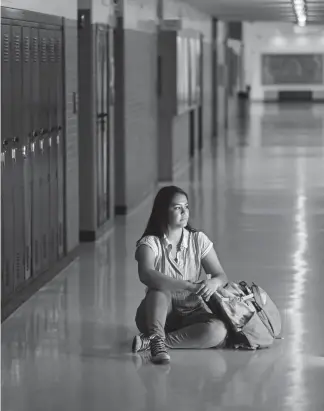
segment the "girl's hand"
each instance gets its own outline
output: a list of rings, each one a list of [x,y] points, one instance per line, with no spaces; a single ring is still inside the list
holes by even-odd
[[[204,280],[206,281],[201,281],[194,283],[196,286],[195,290],[195,294],[201,297],[206,301],[209,301],[210,297],[214,294],[219,287],[220,286],[217,281],[216,283],[214,280]]]

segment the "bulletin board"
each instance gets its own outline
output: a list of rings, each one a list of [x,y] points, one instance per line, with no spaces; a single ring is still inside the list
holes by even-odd
[[[261,61],[262,69],[262,84],[265,85],[302,85],[300,84],[309,85],[320,85],[324,84],[323,54],[264,54]]]

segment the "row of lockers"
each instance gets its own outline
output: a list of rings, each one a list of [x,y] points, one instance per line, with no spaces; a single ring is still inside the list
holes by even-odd
[[[48,26],[2,19],[2,41],[1,112],[2,116],[1,129],[2,142],[1,159],[2,172],[1,183],[2,274],[2,297],[4,301],[25,282],[43,272],[64,255],[64,126],[62,26]]]

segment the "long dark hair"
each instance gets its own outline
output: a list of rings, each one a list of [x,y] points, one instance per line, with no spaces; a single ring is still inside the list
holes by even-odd
[[[137,245],[143,237],[148,236],[156,236],[162,239],[168,228],[168,213],[170,205],[175,195],[178,194],[184,195],[188,199],[187,193],[180,188],[175,186],[166,186],[159,190],[155,198],[153,205],[152,211],[145,230],[142,236],[137,242]],[[185,228],[192,233],[197,231],[188,223]]]

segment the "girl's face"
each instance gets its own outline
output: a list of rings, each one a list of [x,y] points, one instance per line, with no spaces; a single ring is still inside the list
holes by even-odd
[[[178,228],[183,228],[187,226],[189,217],[189,209],[188,200],[186,196],[182,194],[176,194],[173,199],[170,205],[169,210],[169,225],[171,229]]]

